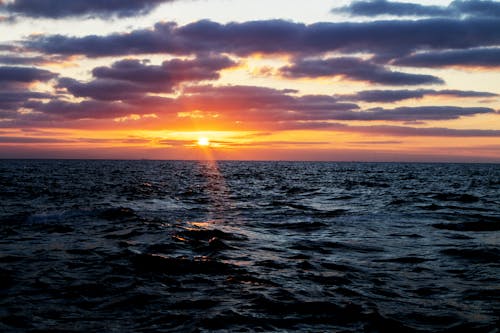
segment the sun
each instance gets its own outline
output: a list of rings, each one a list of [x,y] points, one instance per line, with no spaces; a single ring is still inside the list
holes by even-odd
[[[197,144],[200,146],[204,146],[205,147],[210,145],[210,142],[208,138],[206,137],[200,137],[198,140]]]

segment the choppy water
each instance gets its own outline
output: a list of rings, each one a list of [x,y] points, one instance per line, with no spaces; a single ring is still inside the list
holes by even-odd
[[[317,331],[364,332],[445,331],[497,332],[500,320],[500,165],[264,162],[85,161],[5,161],[0,162],[0,331],[99,331],[103,332],[224,331]]]

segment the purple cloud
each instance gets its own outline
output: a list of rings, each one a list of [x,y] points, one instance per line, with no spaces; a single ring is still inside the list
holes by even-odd
[[[406,121],[439,120],[444,120],[457,119],[464,116],[471,116],[479,114],[494,113],[496,111],[490,108],[478,107],[466,107],[444,106],[419,106],[417,107],[400,107],[392,109],[376,108],[371,109],[361,112],[352,112],[338,117],[337,120],[369,120]]]
[[[75,102],[69,102],[55,99],[48,102],[33,101],[25,103],[25,107],[33,109],[40,114],[34,115],[29,114],[25,117],[18,115],[18,120],[25,118],[32,121],[42,121],[64,119],[108,119],[125,115],[139,111],[124,103],[118,102],[89,101]]]
[[[65,1],[59,0],[14,0],[13,2],[2,4],[0,1],[0,9],[14,14],[37,18],[42,17],[55,19],[60,18],[80,16],[95,17],[105,17],[114,16],[123,17],[136,16],[146,14],[161,4],[174,1],[174,0],[74,0]]]
[[[445,82],[437,77],[430,75],[414,74],[392,71],[380,65],[362,59],[351,57],[344,57],[340,58],[335,58],[312,60],[298,60],[290,66],[285,66],[280,69],[281,73],[290,78],[341,76],[348,78],[346,79],[365,81],[372,83],[391,85],[410,85],[433,84],[442,84]]]
[[[61,78],[58,83],[57,87],[60,88],[65,89],[75,97],[90,97],[97,100],[105,100],[109,101],[130,99],[137,98],[145,94],[149,91],[148,86],[145,86],[124,81],[104,79],[94,80],[87,83],[81,82],[71,78]]]
[[[187,111],[194,109],[207,112],[217,112],[221,119],[266,122],[283,121],[313,121],[323,120],[390,121],[405,122],[410,121],[443,120],[457,119],[462,117],[496,112],[492,108],[470,107],[439,106],[403,107],[391,109],[376,108],[360,111],[358,105],[350,103],[344,103],[333,96],[323,95],[314,95],[296,96],[292,95],[293,91],[247,86],[228,86],[224,87],[200,86],[198,87],[190,88],[176,101],[176,105],[181,106],[186,105],[190,107]]]
[[[447,6],[423,5],[416,3],[411,3],[382,0],[370,0],[366,1],[355,1],[346,6],[332,9],[333,13],[339,12],[349,14],[355,16],[366,16],[370,17],[382,15],[403,16],[416,16],[445,17],[456,16],[458,17],[466,15],[472,16],[495,17],[500,16],[500,3],[495,1],[483,0],[456,0],[452,2]]]
[[[25,102],[34,99],[45,99],[52,98],[51,94],[35,92],[27,91],[19,89],[14,90],[0,92],[0,110],[9,110],[13,112],[24,105]]]
[[[500,130],[467,129],[461,129],[439,128],[435,127],[427,128],[420,128],[400,126],[385,126],[382,125],[378,126],[353,126],[351,130],[359,131],[365,133],[399,136],[419,136],[442,137],[500,137]]]
[[[21,144],[42,143],[63,143],[74,142],[70,140],[51,138],[29,137],[9,136],[0,136],[0,143],[17,144]]]
[[[402,66],[425,67],[431,67],[435,68],[451,66],[462,66],[485,67],[500,67],[500,48],[481,48],[477,49],[452,50],[442,51],[431,51],[412,54],[393,61],[393,64]]]
[[[0,64],[17,65],[41,65],[53,62],[59,62],[67,60],[63,57],[34,56],[29,57],[14,55],[4,55],[0,55]]]
[[[320,95],[292,96],[295,91],[249,86],[227,86],[223,87],[203,86],[188,88],[178,100],[179,105],[186,105],[193,109],[204,111],[220,113],[222,119],[269,122],[270,121],[309,120],[331,119],[335,112],[341,112],[358,109],[357,104],[341,102],[332,96]]]
[[[400,107],[392,109],[376,108],[360,110],[358,105],[344,102],[333,96],[325,95],[316,95],[294,96],[295,91],[249,86],[198,86],[186,88],[181,96],[174,99],[140,94],[123,97],[118,90],[106,91],[103,86],[103,96],[99,95],[98,89],[93,86],[92,97],[96,100],[87,100],[80,102],[71,102],[55,99],[49,102],[33,100],[24,103],[23,107],[33,109],[42,119],[44,115],[51,119],[107,119],[134,114],[155,113],[160,117],[170,118],[182,112],[189,113],[196,109],[199,116],[212,116],[216,114],[219,121],[241,121],[251,123],[263,123],[307,121],[388,121],[400,122],[457,119],[461,117],[495,113],[494,109],[482,107],[428,106],[412,107]],[[90,95],[79,92],[74,96]],[[68,85],[68,90],[77,89]],[[130,95],[130,90],[125,93]],[[18,114],[18,118],[24,115]]]
[[[417,89],[419,90],[368,90],[360,91],[354,94],[348,95],[341,95],[337,97],[343,100],[385,103],[390,103],[410,99],[420,99],[426,96],[445,96],[463,98],[471,97],[484,98],[497,97],[497,94],[486,92],[472,91],[450,90]]]
[[[63,78],[59,80],[58,88],[64,88],[76,97],[90,97],[99,100],[119,100],[136,99],[150,92],[170,92],[178,85],[183,82],[196,82],[208,80],[215,80],[219,78],[219,71],[237,65],[234,61],[222,56],[206,56],[208,57],[189,60],[174,59],[166,61],[159,65],[148,65],[136,60],[128,59],[115,62],[111,67],[96,67],[92,72],[95,79],[86,84],[70,78]]]
[[[227,57],[221,56],[209,56],[205,57],[201,57],[191,60],[187,60],[175,59],[163,62],[161,66],[147,65],[137,60],[123,60],[115,62],[111,67],[97,67],[92,72],[94,77],[104,79],[111,79],[135,82],[143,82],[153,84],[162,84],[166,83],[170,85],[179,81],[191,81],[214,80],[219,78],[219,71],[236,65],[237,63]]]
[[[282,130],[318,130],[346,132],[353,132],[373,135],[409,137],[500,137],[500,130],[470,129],[455,129],[436,127],[414,127],[404,126],[382,125],[365,126],[349,125],[341,123],[323,122],[291,122],[289,123],[278,124],[275,129]]]
[[[37,99],[52,98],[51,94],[30,91],[29,85],[34,82],[45,82],[55,78],[58,74],[46,70],[30,67],[19,67],[5,66],[0,68],[0,109],[3,113],[0,113],[0,119],[11,119],[16,117],[16,111],[24,105],[28,101]]]
[[[0,68],[0,84],[5,83],[13,82],[17,82],[28,83],[38,81],[48,81],[51,79],[55,78],[58,74],[49,71],[32,67],[22,67],[4,66]]]
[[[377,54],[379,58],[403,55],[416,51],[429,50],[458,49],[500,45],[500,20],[491,18],[451,19],[436,19],[393,21],[381,21],[354,23],[319,23],[308,25],[279,20],[257,21],[221,24],[204,20],[181,26],[171,22],[157,23],[153,29],[136,30],[126,33],[97,36],[71,37],[62,35],[34,36],[22,42],[28,49],[49,54],[70,55],[84,55],[92,57],[161,53],[176,54],[190,54],[203,52],[228,53],[244,56],[254,53],[290,53],[316,56],[320,53],[332,51],[351,52],[368,52]]]
[[[242,120],[252,122],[267,122],[301,120],[314,120],[331,119],[335,112],[354,110],[358,108],[356,104],[336,101],[335,97],[324,95],[293,96],[294,90],[280,90],[269,88],[246,86],[227,86],[223,87],[203,86],[187,87],[181,96],[175,99],[156,96],[151,96],[128,90],[124,94],[117,89],[113,90],[102,85],[100,93],[97,86],[91,85],[87,86],[81,85],[73,79],[60,79],[68,90],[74,92],[75,96],[92,95],[93,100],[86,100],[79,102],[70,102],[58,99],[54,96],[51,101],[45,102],[34,100],[25,101],[21,106],[27,109],[32,109],[34,113],[25,114],[17,113],[15,108],[9,110],[9,118],[14,118],[19,121],[24,120],[34,122],[42,122],[47,120],[66,119],[76,120],[87,119],[110,119],[135,114],[155,113],[159,116],[169,120],[179,112],[190,112],[194,110],[199,110],[204,113],[217,113],[221,120]]]
[[[351,15],[362,16],[392,15],[397,16],[446,16],[449,14],[449,10],[445,7],[439,6],[429,6],[412,3],[397,2],[382,0],[371,0],[369,1],[354,1],[346,6],[332,9],[332,12],[346,13]]]

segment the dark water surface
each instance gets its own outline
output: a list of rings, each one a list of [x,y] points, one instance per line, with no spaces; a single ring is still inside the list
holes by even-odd
[[[414,331],[451,332],[499,332],[500,316],[500,165],[448,164],[257,162],[91,161],[54,161],[0,160],[0,332],[76,331],[125,332],[283,331],[396,332]]]

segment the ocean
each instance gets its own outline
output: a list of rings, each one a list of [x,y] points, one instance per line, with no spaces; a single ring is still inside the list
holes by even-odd
[[[0,160],[0,331],[5,332],[448,332],[499,332],[500,319],[500,168],[498,164],[354,163],[312,162],[26,160]]]

